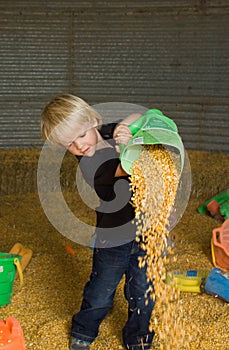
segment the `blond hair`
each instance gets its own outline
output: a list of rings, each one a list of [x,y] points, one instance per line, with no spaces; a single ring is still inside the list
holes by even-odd
[[[65,94],[56,97],[50,102],[46,105],[42,113],[41,118],[41,132],[43,140],[51,142],[53,144],[64,145],[66,142],[67,135],[72,132],[70,131],[77,126],[81,126],[86,123],[91,124],[96,121],[99,128],[102,122],[102,119],[99,113],[95,110],[87,103],[82,99],[76,96],[69,94]]]

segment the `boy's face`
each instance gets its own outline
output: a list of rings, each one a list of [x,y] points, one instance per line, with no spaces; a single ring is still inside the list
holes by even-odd
[[[73,133],[74,135],[72,139],[65,146],[70,153],[77,156],[86,156],[91,157],[94,155],[98,141],[98,136],[99,134],[95,126],[87,124],[88,125],[84,125],[79,128]]]

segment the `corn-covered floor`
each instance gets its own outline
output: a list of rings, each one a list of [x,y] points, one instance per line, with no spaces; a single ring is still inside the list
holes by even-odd
[[[8,252],[16,242],[20,242],[25,246],[32,249],[33,253],[32,259],[24,272],[24,285],[20,291],[19,280],[15,278],[13,297],[10,304],[0,309],[0,319],[3,320],[10,316],[16,317],[19,321],[23,330],[27,350],[68,350],[69,331],[72,315],[79,309],[84,285],[88,279],[91,265],[92,251],[69,240],[57,232],[49,222],[42,210],[37,193],[18,194],[2,194],[0,198],[0,251]],[[229,155],[195,151],[188,152],[192,170],[193,181],[190,201],[183,217],[173,231],[176,238],[175,254],[177,259],[171,262],[168,268],[173,269],[209,269],[213,269],[210,245],[210,241],[213,229],[220,226],[221,222],[209,216],[197,213],[197,209],[205,200],[229,187]],[[229,317],[229,304],[210,295],[194,293],[182,293],[181,298],[184,311],[185,324],[193,330],[191,349],[208,350],[229,350],[229,341],[228,323]],[[114,306],[110,313],[101,325],[99,336],[90,348],[94,350],[114,350],[123,349],[121,337],[121,331],[127,317],[127,306],[123,296],[123,280],[117,290]],[[93,222],[94,218],[93,213],[89,211],[85,214],[85,209],[79,205],[77,197],[73,191],[65,191],[65,197],[70,207],[80,215],[89,217]],[[70,254],[64,247],[69,244],[75,251],[75,255]],[[153,349],[159,349],[159,345],[156,335]]]

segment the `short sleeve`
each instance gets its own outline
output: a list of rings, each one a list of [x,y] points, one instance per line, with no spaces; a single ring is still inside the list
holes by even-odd
[[[115,181],[115,173],[118,166],[120,162],[119,158],[119,154],[117,153],[113,147],[110,147],[96,152],[96,154],[92,157],[82,157],[79,163],[80,168],[84,177],[86,181],[96,192],[99,197],[104,200],[112,200],[114,196],[113,188]]]

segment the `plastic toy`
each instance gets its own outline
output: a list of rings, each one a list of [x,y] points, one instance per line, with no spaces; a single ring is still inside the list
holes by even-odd
[[[0,349],[5,350],[25,350],[25,345],[23,333],[19,322],[16,318],[12,317],[8,317],[5,321],[0,321]]]
[[[66,251],[72,255],[75,255],[76,253],[76,252],[71,246],[67,245],[66,244],[65,249]]]
[[[166,277],[166,284],[168,284],[174,287],[179,289],[184,292],[191,292],[200,293],[204,291],[204,284],[207,277],[209,273],[209,271],[205,270],[192,270],[182,271],[174,270],[176,271],[167,272]]]
[[[226,189],[226,190],[215,196],[211,198],[206,201],[198,208],[198,212],[201,213],[207,214],[209,213],[210,215],[223,221],[229,218],[229,189]]]
[[[181,139],[178,133],[177,127],[174,121],[167,117],[163,115],[161,111],[157,109],[151,109],[146,112],[143,116],[129,126],[129,128],[133,136],[129,141],[126,146],[121,145],[121,149],[120,158],[123,169],[130,175],[130,170],[135,160],[138,159],[140,153],[143,145],[156,144],[161,144],[172,148],[177,151],[180,157],[180,171],[181,173],[183,168],[184,162],[184,147]]]
[[[214,266],[228,270],[229,270],[229,219],[227,219],[222,225],[221,227],[217,228],[214,229],[212,233],[211,245],[212,257]]]
[[[16,267],[19,274],[20,280],[20,286],[22,286],[23,282],[23,276],[20,265],[19,260],[21,260],[21,256],[20,255],[5,253],[0,253],[0,307],[2,307],[10,303],[13,293],[13,287],[16,271]]]
[[[24,270],[27,266],[31,259],[33,253],[31,249],[25,247],[20,243],[16,243],[11,249],[9,253],[12,254],[16,254],[21,256],[20,264],[21,266],[21,270],[24,271]],[[17,276],[19,274],[16,274],[16,278]]]
[[[206,293],[210,294],[223,300],[227,302],[229,302],[229,272],[222,271],[221,269],[217,268],[213,268],[210,272],[206,280],[205,287],[205,289]]]

